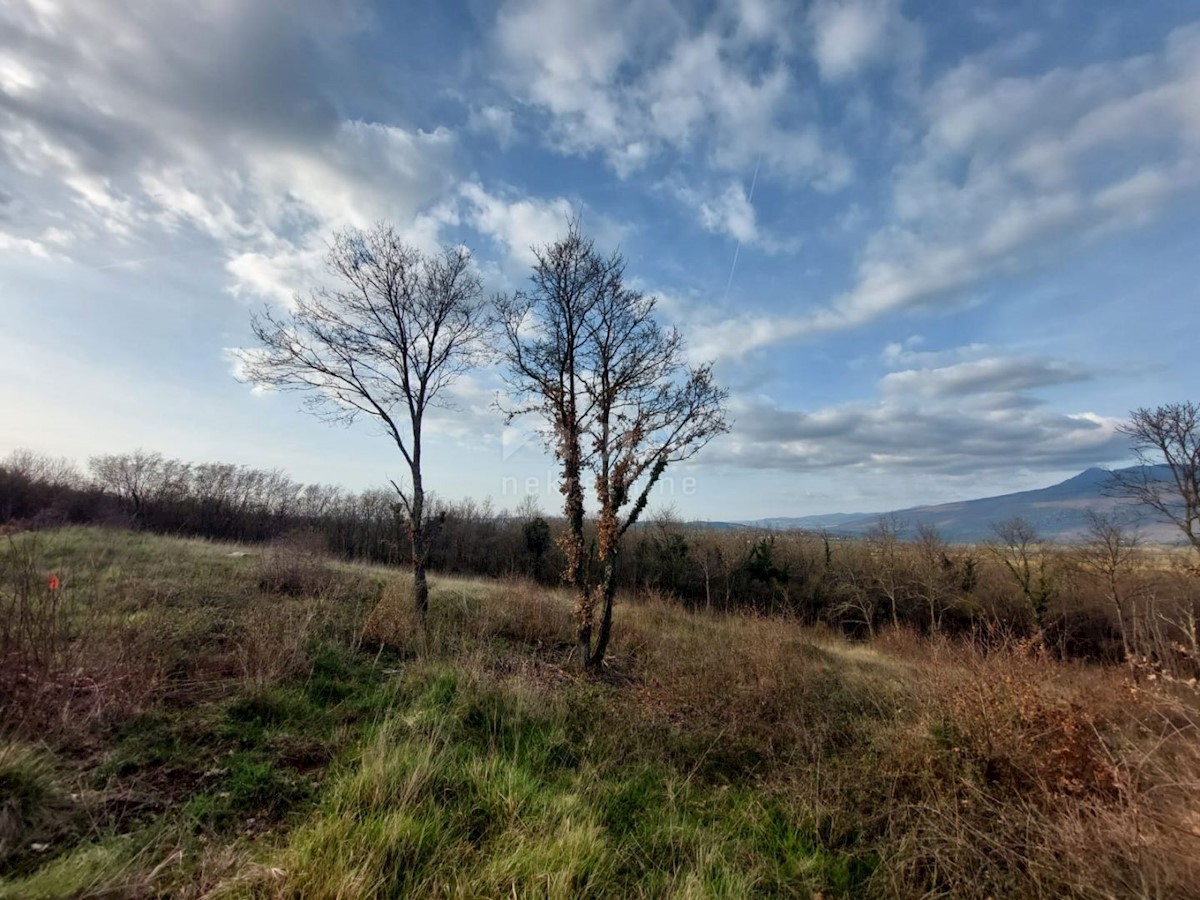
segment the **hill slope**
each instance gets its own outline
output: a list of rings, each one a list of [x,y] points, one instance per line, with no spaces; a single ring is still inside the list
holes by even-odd
[[[898,634],[874,643],[850,642],[782,617],[697,614],[654,599],[622,598],[606,673],[589,677],[570,664],[575,628],[570,595],[527,583],[432,576],[429,618],[418,620],[406,577],[395,570],[333,561],[283,545],[242,547],[113,530],[72,528],[18,535],[0,544],[0,601],[63,617],[68,654],[21,653],[20,678],[0,668],[0,899],[93,897],[387,898],[392,897],[570,898],[927,897],[1139,896],[1152,883],[1160,896],[1191,897],[1200,878],[1193,804],[1200,758],[1189,708],[1149,687],[1131,691],[1121,672],[1028,654],[1021,645],[980,653],[968,645]],[[25,628],[9,639],[54,649],[53,632]],[[45,597],[47,572],[60,580],[54,604],[24,602]]]

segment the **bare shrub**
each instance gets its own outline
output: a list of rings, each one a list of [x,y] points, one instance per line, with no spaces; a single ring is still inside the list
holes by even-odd
[[[880,730],[860,781],[871,786],[884,817],[878,887],[893,895],[1009,896],[1185,896],[1200,876],[1195,847],[1199,835],[1192,805],[1200,774],[1200,750],[1194,710],[1136,689],[1119,670],[1074,667],[1054,661],[1031,640],[987,650],[942,639],[925,645],[923,665],[913,667],[919,689],[917,719]]]
[[[9,536],[0,552],[0,659],[3,665],[3,684],[9,690],[16,690],[20,686],[37,688],[60,662],[71,640],[69,627],[73,609],[68,608],[58,575],[42,571],[38,566],[36,535],[27,540],[18,541]]]
[[[328,556],[324,539],[314,532],[308,531],[294,532],[267,545],[262,551],[259,562],[259,587],[267,593],[289,596],[316,596],[329,586],[330,578],[327,566]]]
[[[133,619],[120,606],[120,598],[113,590],[102,591],[92,576],[68,570],[53,571],[43,563],[37,533],[8,538],[0,551],[0,721],[8,732],[41,737],[79,735],[98,720],[107,720],[140,707],[162,680],[161,635],[156,632],[157,611],[147,609]]]
[[[423,645],[424,631],[421,613],[413,602],[411,582],[393,578],[385,586],[376,604],[366,616],[362,630],[362,638],[365,643],[384,646],[403,651],[415,651]]]
[[[1071,699],[1048,697],[1045,688],[1054,668],[1032,638],[986,654],[968,645],[957,649],[955,666],[932,665],[927,676],[932,687],[933,707],[942,720],[934,724],[935,734],[970,768],[970,774],[991,790],[1004,790],[1047,799],[1060,795],[1115,794],[1121,786],[1119,776],[1097,731],[1095,711]]]
[[[310,663],[309,647],[319,611],[311,604],[282,602],[269,605],[255,604],[244,613],[239,623],[241,635],[237,643],[237,653],[243,679],[258,689],[304,671]]]
[[[10,725],[38,727],[53,718],[59,706],[69,701],[83,675],[80,663],[87,644],[97,636],[94,620],[100,611],[71,584],[72,579],[47,570],[40,563],[37,535],[29,535],[20,540],[10,537],[0,552],[0,712]]]

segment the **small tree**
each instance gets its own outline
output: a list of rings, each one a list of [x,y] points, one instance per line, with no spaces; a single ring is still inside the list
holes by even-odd
[[[1044,626],[1045,615],[1054,592],[1047,561],[1047,547],[1037,529],[1025,519],[1018,517],[993,525],[993,529],[999,539],[999,544],[991,544],[991,550],[1003,563],[1016,582],[1029,609],[1035,628],[1040,632]]]
[[[467,251],[451,247],[429,256],[403,243],[392,227],[381,224],[366,232],[352,229],[335,234],[325,261],[335,286],[317,288],[307,297],[297,295],[291,314],[280,317],[267,310],[252,319],[252,329],[261,347],[240,352],[245,380],[286,390],[306,391],[308,409],[327,420],[348,423],[364,416],[377,422],[397,447],[409,471],[408,487],[392,482],[399,501],[398,511],[408,531],[416,606],[423,617],[428,608],[426,494],[423,477],[423,427],[428,410],[444,403],[446,390],[459,375],[477,362],[487,322],[480,281],[471,266]]]
[[[713,382],[710,366],[689,368],[684,364],[682,338],[677,331],[660,327],[654,318],[655,300],[623,285],[624,262],[619,253],[603,258],[572,221],[566,236],[554,244],[536,249],[530,288],[500,299],[509,385],[518,403],[505,411],[510,416],[539,413],[546,423],[545,437],[561,467],[566,527],[561,542],[566,559],[565,580],[577,593],[577,637],[579,657],[584,667],[595,668],[602,664],[610,637],[617,560],[623,536],[637,521],[667,466],[690,458],[714,436],[727,430],[723,407],[727,394]],[[589,549],[584,540],[584,472],[592,473],[598,510],[596,540]]]
[[[1115,514],[1088,511],[1088,540],[1080,549],[1080,561],[1085,569],[1102,580],[1107,598],[1116,613],[1125,660],[1132,659],[1131,630],[1133,623],[1128,606],[1129,598],[1125,586],[1126,577],[1136,565],[1140,537],[1136,530],[1126,527],[1119,522]]]
[[[940,631],[943,615],[953,596],[954,582],[958,580],[956,568],[949,556],[949,547],[933,524],[923,523],[918,526],[917,537],[913,550],[915,557],[915,591],[928,609],[930,632]]]
[[[1178,527],[1195,550],[1200,554],[1200,405],[1191,402],[1161,405],[1153,409],[1139,408],[1131,411],[1130,420],[1119,429],[1131,439],[1132,448],[1140,466],[1130,471],[1113,473],[1116,486],[1119,491],[1156,511]],[[1155,478],[1152,467],[1165,465],[1169,471],[1168,479]]]
[[[899,628],[899,606],[909,575],[908,568],[900,538],[907,526],[898,516],[881,516],[866,534],[866,541],[871,553],[873,566],[873,579],[876,589],[888,600],[893,628]]]

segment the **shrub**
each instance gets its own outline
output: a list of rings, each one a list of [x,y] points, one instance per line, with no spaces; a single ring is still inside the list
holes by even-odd
[[[1191,798],[1200,775],[1200,749],[1195,712],[1131,690],[1118,671],[1093,669],[1082,671],[1056,661],[1028,640],[986,650],[938,639],[896,648],[912,659],[919,689],[916,719],[880,730],[856,780],[860,786],[860,821],[880,820],[881,866],[876,878],[879,891],[893,895],[1008,896],[1185,896],[1200,876]]]
[[[261,687],[302,672],[309,663],[308,647],[313,636],[318,610],[312,606],[281,602],[273,605],[256,604],[246,611],[239,624],[240,636],[237,643],[238,660],[244,679],[254,687]]]
[[[328,587],[330,580],[327,566],[328,558],[325,541],[320,535],[311,531],[297,531],[270,543],[262,551],[259,562],[259,587],[267,593],[289,596],[316,596]]]
[[[395,577],[387,582],[378,600],[366,617],[362,631],[363,640],[367,643],[402,651],[415,651],[420,645],[422,634],[422,623],[413,598],[411,578]]]

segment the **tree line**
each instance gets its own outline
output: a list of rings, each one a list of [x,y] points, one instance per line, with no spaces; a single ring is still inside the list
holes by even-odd
[[[1199,666],[1200,583],[1185,554],[1141,545],[1135,531],[1107,517],[1095,516],[1088,537],[1074,545],[1054,545],[1021,519],[998,523],[994,540],[980,545],[951,545],[929,526],[911,534],[899,520],[883,519],[865,537],[852,539],[813,533],[705,528],[657,512],[630,529],[610,576],[615,589],[634,595],[653,594],[696,610],[780,615],[866,637],[896,626],[932,633],[970,635],[982,640],[1018,635],[1037,636],[1061,655],[1149,665],[1186,677]],[[412,559],[403,514],[390,487],[354,493],[333,486],[300,484],[282,473],[220,463],[193,464],[144,451],[94,457],[85,475],[68,462],[19,451],[0,462],[0,521],[38,528],[73,523],[134,527],[162,533],[250,543],[290,541],[300,533],[340,558],[396,566]],[[495,509],[490,502],[446,502],[430,497],[426,561],[434,571],[493,577],[518,577],[549,586],[562,584],[568,528],[563,517],[544,515],[531,501],[511,510]],[[585,545],[598,539],[594,520],[587,520],[582,534]]]

